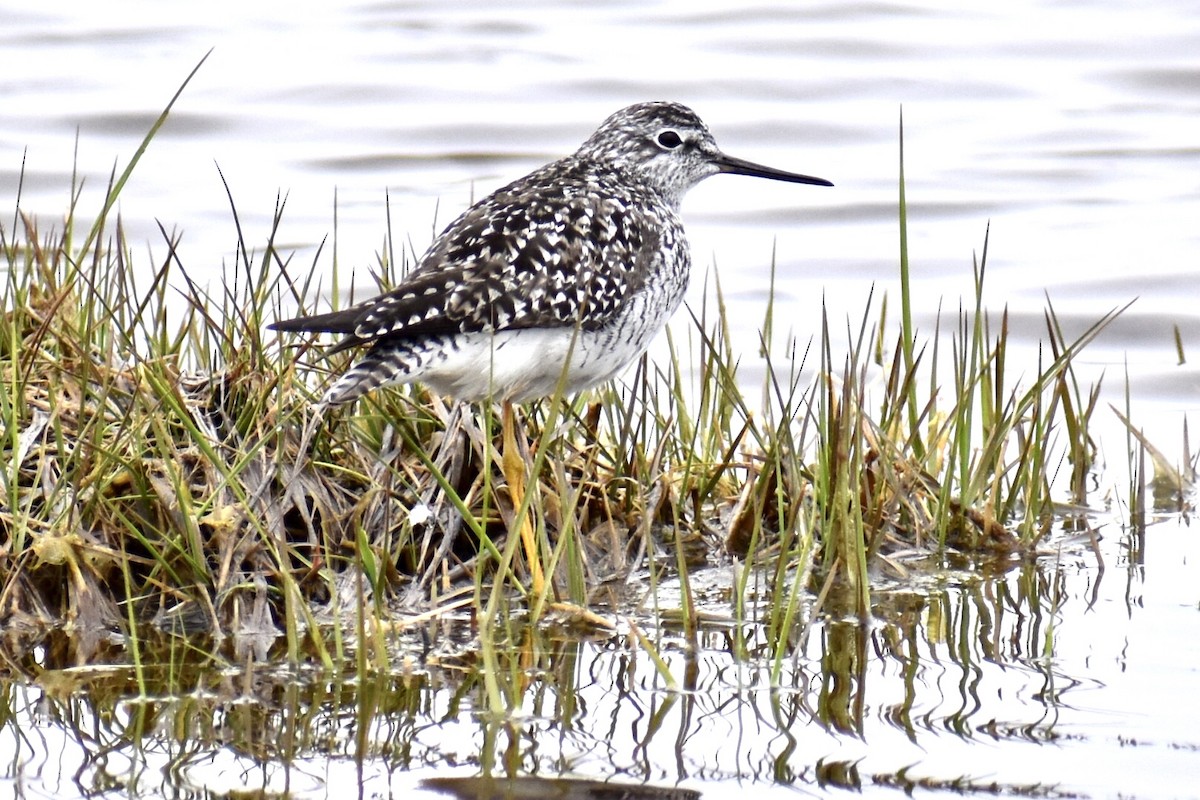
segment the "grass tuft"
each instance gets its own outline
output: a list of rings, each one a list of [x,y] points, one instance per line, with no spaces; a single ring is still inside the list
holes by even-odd
[[[494,648],[518,646],[529,634],[523,623],[549,614],[572,625],[607,625],[586,608],[638,612],[649,597],[659,620],[677,619],[694,645],[707,609],[693,580],[696,569],[733,559],[739,564],[731,604],[738,620],[763,612],[777,664],[819,612],[865,619],[871,612],[871,585],[880,575],[905,576],[916,566],[1034,553],[1056,519],[1057,466],[1066,460],[1070,502],[1084,505],[1095,452],[1088,430],[1099,387],[1082,388],[1072,366],[1080,351],[1123,309],[1115,309],[1071,339],[1047,303],[1047,359],[1023,385],[1010,378],[1007,311],[994,318],[983,304],[988,238],[975,268],[975,295],[944,336],[920,340],[912,322],[903,174],[900,185],[902,321],[898,334],[887,325],[887,299],[869,295],[861,320],[841,333],[826,315],[814,342],[775,344],[773,303],[768,305],[760,344],[766,374],[759,392],[749,392],[740,374],[719,279],[673,338],[665,365],[642,360],[628,381],[582,397],[560,397],[519,410],[529,474],[525,508],[514,508],[500,471],[498,416],[492,408],[456,407],[418,387],[385,390],[318,420],[312,409],[322,383],[346,366],[345,356],[325,362],[263,331],[286,311],[318,305],[320,260],[298,267],[275,249],[286,201],[281,199],[259,255],[253,255],[231,199],[241,252],[219,283],[201,281],[184,266],[176,237],[163,231],[166,253],[148,273],[135,265],[113,202],[136,163],[137,155],[110,189],[98,218],[78,245],[74,202],[61,227],[45,228],[17,208],[12,226],[0,226],[4,263],[0,333],[0,419],[4,467],[0,493],[0,602],[14,660],[57,627],[89,640],[120,630],[134,647],[147,626],[181,633],[284,638],[289,658],[341,659],[346,635],[376,646],[357,650],[361,670],[385,669],[388,656],[372,620],[473,607],[481,626],[484,662],[509,663]],[[499,711],[520,702],[498,671],[486,671],[488,701]],[[374,273],[382,290],[403,276],[390,236]],[[536,565],[526,564],[517,533],[523,514],[531,521]],[[178,92],[141,145],[140,156],[178,98]],[[652,633],[634,633],[653,656]],[[548,581],[540,593],[529,577],[541,572]]]

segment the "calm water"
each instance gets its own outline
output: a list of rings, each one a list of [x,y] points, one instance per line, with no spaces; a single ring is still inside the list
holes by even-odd
[[[675,99],[695,107],[730,154],[831,179],[834,190],[720,176],[700,186],[684,206],[698,266],[718,265],[750,367],[774,249],[778,253],[780,303],[801,339],[812,334],[823,297],[835,319],[860,316],[872,283],[896,297],[898,118],[903,104],[911,254],[922,326],[972,292],[971,261],[991,223],[987,304],[1011,309],[1022,345],[1035,354],[1047,295],[1076,331],[1108,309],[1138,297],[1135,307],[1095,344],[1085,361],[1106,379],[1107,399],[1123,404],[1124,373],[1131,375],[1134,417],[1166,451],[1176,453],[1183,416],[1200,398],[1200,321],[1195,288],[1200,249],[1200,16],[1183,0],[1145,3],[1016,1],[982,11],[963,11],[960,3],[765,3],[736,11],[723,3],[608,4],[385,2],[306,7],[280,2],[215,2],[180,10],[166,3],[0,4],[0,209],[12,207],[24,158],[21,208],[50,222],[67,209],[73,162],[85,180],[81,209],[97,209],[112,165],[124,166],[155,116],[204,52],[215,47],[126,189],[120,206],[131,238],[159,258],[166,252],[155,221],[183,232],[182,261],[193,273],[215,279],[232,260],[236,238],[221,168],[251,244],[265,242],[277,193],[287,194],[283,245],[305,264],[335,227],[338,265],[364,273],[384,241],[388,199],[396,235],[420,253],[436,229],[478,195],[576,147],[607,114],[635,100]],[[1052,652],[1007,616],[993,594],[991,633],[1001,649],[948,660],[926,610],[918,614],[923,661],[910,735],[888,710],[905,694],[899,661],[872,649],[864,729],[853,736],[812,726],[782,734],[753,696],[735,712],[727,706],[678,719],[669,736],[687,739],[685,763],[712,765],[712,773],[681,767],[671,747],[639,753],[655,781],[706,778],[768,786],[781,741],[796,737],[789,764],[811,786],[818,761],[856,761],[863,773],[920,764],[919,774],[947,780],[965,774],[1006,785],[1061,782],[1066,790],[1099,795],[1187,796],[1198,793],[1187,775],[1200,773],[1200,735],[1184,699],[1196,693],[1199,625],[1195,535],[1178,519],[1150,529],[1142,561],[1131,559],[1116,507],[1102,516],[1108,569],[1102,582],[1090,555],[1042,571],[1063,581],[1061,607],[1041,610],[1041,635],[1053,620]],[[5,781],[34,797],[68,791],[70,775],[46,769],[75,747],[52,716],[39,718],[34,754],[4,738]],[[581,746],[561,756],[586,777],[614,774],[602,755]],[[1102,409],[1103,450],[1114,471],[1124,463],[1125,438]],[[296,797],[324,796],[346,764],[336,759]],[[735,668],[705,661],[733,697],[745,700]],[[405,781],[379,765],[373,797],[400,792]],[[1189,360],[1179,366],[1172,333],[1177,325]],[[599,679],[592,711],[615,697]],[[213,754],[226,779],[244,767]],[[954,605],[978,590],[948,586]],[[37,710],[37,689],[20,693]],[[332,270],[331,247],[318,268]]]

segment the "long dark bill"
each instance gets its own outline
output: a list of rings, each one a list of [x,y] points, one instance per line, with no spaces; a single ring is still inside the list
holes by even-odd
[[[796,183],[824,186],[833,186],[832,182],[824,179],[780,170],[758,164],[721,153],[715,160],[722,173],[743,175]]]

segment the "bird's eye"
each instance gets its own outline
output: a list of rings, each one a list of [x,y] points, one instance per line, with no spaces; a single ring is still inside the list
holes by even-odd
[[[660,132],[656,138],[657,144],[665,149],[674,149],[683,144],[683,140],[677,132],[671,129],[667,129]]]

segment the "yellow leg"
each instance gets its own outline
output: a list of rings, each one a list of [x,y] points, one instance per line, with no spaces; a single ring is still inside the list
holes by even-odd
[[[525,463],[516,442],[514,416],[512,404],[506,400],[503,404],[502,419],[502,451],[501,455],[502,469],[509,488],[509,494],[515,513],[519,513],[525,501],[526,489]],[[538,557],[536,540],[530,512],[526,510],[519,518],[520,535],[525,552],[530,573],[532,593],[536,596],[542,594],[545,582],[542,566]]]

